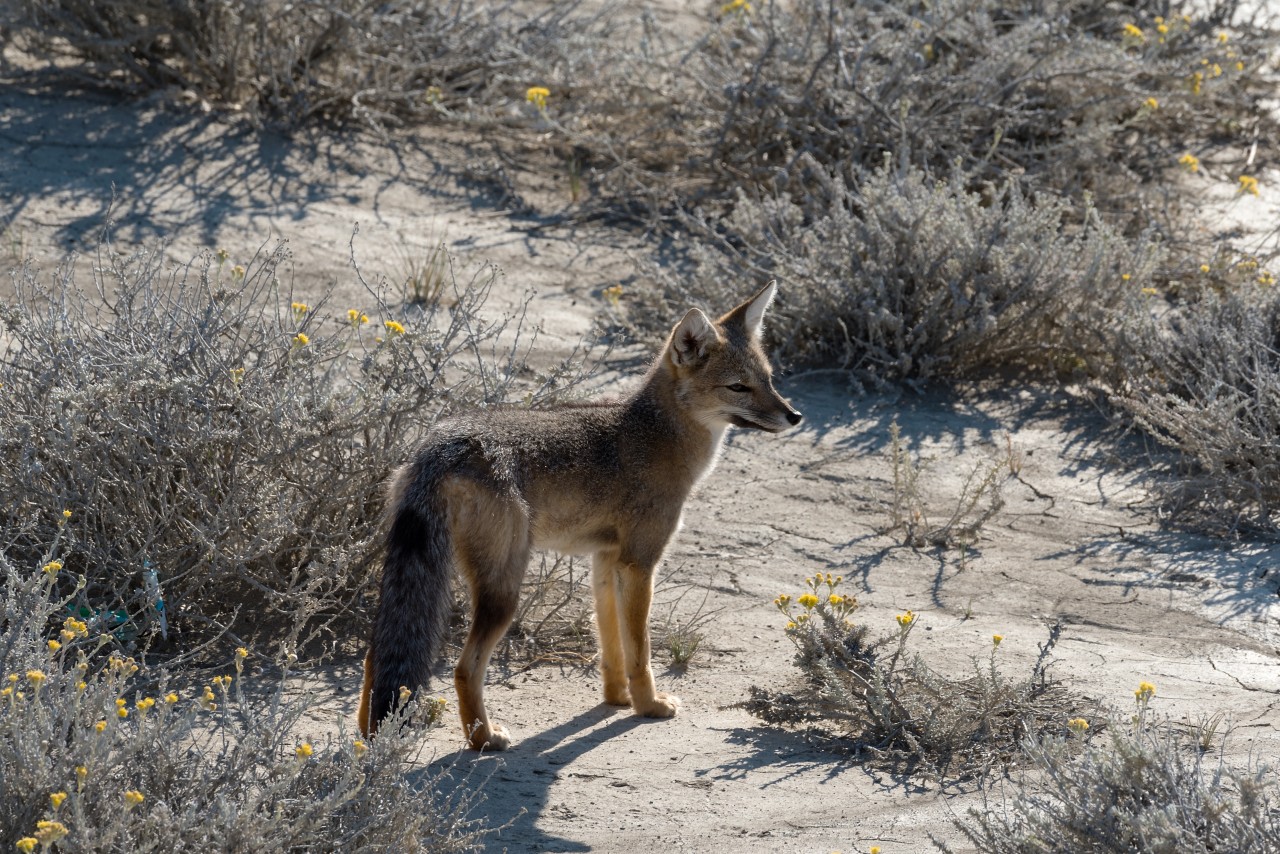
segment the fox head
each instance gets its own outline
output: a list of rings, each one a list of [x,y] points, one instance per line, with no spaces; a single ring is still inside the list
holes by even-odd
[[[776,282],[771,282],[754,296],[713,322],[699,308],[690,309],[672,332],[662,357],[667,362],[675,380],[677,396],[693,417],[709,429],[720,430],[726,425],[777,432],[799,423],[803,417],[773,388],[770,365],[761,342],[761,332],[765,313],[776,293]]]

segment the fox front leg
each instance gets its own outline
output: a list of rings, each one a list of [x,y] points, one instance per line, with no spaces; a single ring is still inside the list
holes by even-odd
[[[623,662],[633,710],[642,716],[654,718],[669,718],[676,714],[680,704],[679,698],[673,695],[657,691],[650,663],[651,650],[649,628],[649,616],[651,604],[654,566],[623,561],[618,566],[618,608]]]

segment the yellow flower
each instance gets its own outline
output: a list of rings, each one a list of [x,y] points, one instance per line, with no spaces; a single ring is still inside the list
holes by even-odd
[[[818,597],[810,593],[809,592],[798,597],[797,602],[808,611],[820,603]]]
[[[129,712],[127,708],[121,707],[117,709],[117,715],[120,719],[124,719],[128,717]]]
[[[1202,274],[1206,274],[1210,272],[1211,268],[1209,264],[1202,264],[1199,269]]]
[[[176,704],[179,700],[179,696],[175,692],[171,692],[166,694],[164,698],[166,703],[170,705]]]
[[[1145,287],[1141,289],[1141,294],[1148,296],[1153,296],[1158,294],[1158,290],[1153,287]]]
[[[299,314],[306,314],[310,309],[309,305],[301,302],[292,302],[291,307],[293,311]]]
[[[361,740],[355,740],[353,744],[355,754],[358,759],[363,757],[367,753],[368,748],[365,742]]]
[[[23,837],[16,842],[16,847],[24,854],[31,854],[39,842],[40,841],[33,837]]]
[[[1222,67],[1216,63],[1211,66],[1211,75],[1214,77],[1221,76],[1222,72]]]
[[[844,601],[844,597],[833,593],[828,598],[828,602],[833,606],[842,604]]]
[[[536,86],[527,88],[526,95],[526,100],[534,105],[539,110],[545,110],[547,100],[551,93],[547,88],[539,86]]]
[[[82,680],[77,682],[77,689],[80,693],[87,689],[87,682]]]
[[[347,314],[349,321],[353,326],[356,326],[368,323],[368,316],[357,309],[351,308],[353,309],[348,309]]]
[[[96,723],[94,727],[96,733],[101,734],[106,729],[107,723],[105,720],[103,720]]]
[[[1122,281],[1126,282],[1130,281],[1131,277],[1130,273],[1125,273],[1121,275]]]
[[[140,792],[136,790],[129,790],[124,793],[125,807],[126,812],[143,803],[146,797]]]
[[[1083,718],[1074,718],[1068,721],[1068,726],[1072,731],[1078,735],[1083,733],[1089,729],[1089,725],[1087,720]]]
[[[748,0],[731,0],[731,2],[726,3],[722,6],[720,11],[722,15],[728,14],[732,12],[738,12],[748,16],[752,11],[752,7]]]
[[[1225,32],[1220,32],[1217,37],[1219,42],[1226,44],[1229,40],[1229,35]]]
[[[155,704],[155,698],[145,698],[136,702],[136,707],[144,716]]]
[[[26,672],[26,679],[34,686],[39,687],[46,678],[45,674],[39,670],[33,669]]]
[[[64,565],[62,561],[58,560],[54,560],[47,563],[42,567],[42,571],[47,575],[52,576],[62,569]]]
[[[1130,39],[1139,40],[1145,40],[1145,34],[1141,29],[1132,23],[1126,23],[1122,30],[1124,36]]]
[[[1004,639],[1004,636],[1000,634],[993,634],[992,637],[993,646],[998,647]]]
[[[62,517],[57,523],[59,527],[63,526],[72,516],[72,512],[68,509],[64,509],[62,512]]]
[[[66,836],[69,833],[67,827],[58,821],[42,820],[37,822],[36,839],[43,846],[47,846]]]
[[[1259,196],[1258,182],[1256,178],[1248,175],[1242,175],[1237,179],[1240,185],[1239,192],[1244,193],[1249,193],[1255,196]]]
[[[1245,65],[1243,61],[1236,61],[1235,67],[1237,71],[1244,71]]]
[[[1197,172],[1200,166],[1200,161],[1196,156],[1190,153],[1184,153],[1179,159],[1179,164],[1183,166],[1192,173]]]
[[[70,642],[74,640],[77,635],[75,632],[68,629],[64,629],[60,631],[60,636],[64,642]]]
[[[388,320],[383,323],[386,329],[395,334],[400,335],[405,334],[405,328],[399,322],[392,320]]]
[[[1145,702],[1150,700],[1154,696],[1156,689],[1154,685],[1143,680],[1135,692],[1135,696],[1139,702]]]
[[[78,783],[82,785],[88,774],[88,766],[80,765],[75,767],[75,773]]]
[[[47,643],[48,649],[52,652],[56,652],[61,649],[62,645],[58,640],[50,639]]]
[[[213,711],[217,709],[216,696],[213,692],[211,687],[205,686],[204,691],[199,701],[201,706],[208,711]]]
[[[408,687],[401,685],[398,692],[399,703],[402,705],[408,702],[412,693]]]
[[[794,621],[790,621],[785,628],[789,630],[797,628],[797,623]]]
[[[293,339],[293,343],[295,347],[305,347],[309,342],[309,337],[304,333],[298,333]]]
[[[242,381],[246,370],[242,367],[235,368],[229,369],[229,373],[234,384],[239,385]]]
[[[54,810],[57,811],[60,807],[67,797],[67,793],[64,790],[50,794],[50,800]]]
[[[871,846],[869,850],[869,854],[881,854],[881,848],[878,846]]]
[[[242,265],[234,265],[231,271],[232,278],[238,280],[244,278],[246,274],[246,268]]]
[[[1169,29],[1167,25],[1163,23],[1159,23],[1156,28],[1159,33],[1163,35],[1168,33]]]
[[[305,759],[310,758],[313,754],[313,748],[311,744],[305,742],[297,747],[295,751],[296,756],[301,759]]]
[[[1193,95],[1200,95],[1204,76],[1202,72],[1196,71],[1191,77],[1189,81],[1190,88]]]
[[[1148,97],[1144,102],[1144,106],[1153,111],[1159,109],[1159,101],[1154,97]]]
[[[898,614],[895,618],[899,625],[904,628],[908,627],[915,621],[916,615],[911,611],[909,610],[902,614]]]
[[[218,261],[220,265],[226,262],[229,257],[229,253],[224,249],[218,249],[215,256]]]
[[[1269,271],[1264,271],[1258,276],[1257,281],[1259,285],[1269,287],[1275,284],[1277,278]]]

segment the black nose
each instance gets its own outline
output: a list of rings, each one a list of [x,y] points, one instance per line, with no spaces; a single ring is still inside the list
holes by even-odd
[[[787,413],[786,418],[791,425],[797,425],[803,418],[802,414],[797,411],[793,410]]]

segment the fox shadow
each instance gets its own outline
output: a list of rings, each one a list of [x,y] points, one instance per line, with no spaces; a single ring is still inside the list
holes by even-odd
[[[547,850],[561,852],[589,851],[590,846],[546,832],[537,825],[550,806],[551,787],[566,776],[561,769],[603,744],[635,728],[658,722],[636,716],[631,710],[602,703],[542,732],[521,738],[507,755],[461,750],[435,758],[422,772],[445,802],[460,802],[479,789],[481,795],[475,799],[469,818],[482,821],[490,831],[485,850],[500,851]]]

